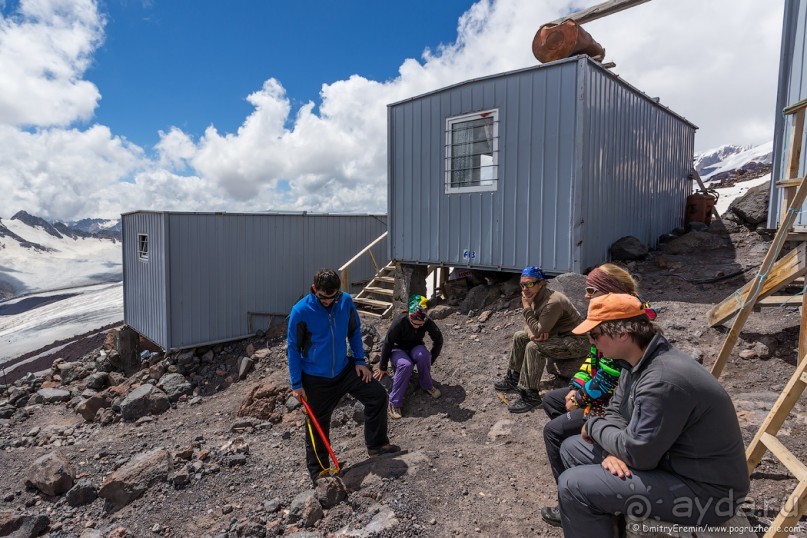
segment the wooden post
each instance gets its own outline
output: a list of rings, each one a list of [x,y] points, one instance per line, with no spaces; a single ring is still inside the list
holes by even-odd
[[[650,0],[609,0],[591,7],[554,20],[549,24],[559,24],[566,20],[571,19],[579,24],[583,24],[647,2]]]

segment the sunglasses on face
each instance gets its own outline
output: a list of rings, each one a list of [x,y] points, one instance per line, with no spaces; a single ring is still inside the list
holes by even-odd
[[[335,300],[338,296],[340,292],[339,289],[331,294],[325,294],[321,292],[316,292],[316,294],[317,298],[321,301],[328,301]]]
[[[520,284],[521,289],[530,289],[539,284],[542,281],[538,280],[537,281],[521,282],[520,282],[519,286]]]
[[[589,331],[588,335],[592,340],[596,342],[599,338],[603,336],[604,333],[601,331],[596,332],[592,331]]]
[[[600,291],[596,288],[589,286],[588,286],[584,288],[585,294],[590,295],[594,295]]]

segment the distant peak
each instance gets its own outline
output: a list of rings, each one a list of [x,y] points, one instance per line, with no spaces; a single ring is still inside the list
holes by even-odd
[[[34,216],[21,209],[14,215],[11,220],[17,220],[31,227],[40,227],[47,233],[60,239],[64,237],[48,222],[40,217]]]

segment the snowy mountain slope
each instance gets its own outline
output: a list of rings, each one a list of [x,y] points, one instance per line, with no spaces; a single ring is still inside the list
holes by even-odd
[[[121,243],[111,238],[82,237],[75,232],[70,236],[40,218],[18,213],[13,219],[0,219],[0,299],[38,291],[55,290],[104,282],[118,281],[122,279],[122,264]]]
[[[705,183],[718,174],[737,170],[751,163],[758,163],[762,165],[770,165],[772,161],[772,141],[756,146],[747,146],[725,145],[699,153],[695,157],[693,165]]]
[[[59,340],[66,339],[109,324],[123,320],[123,303],[122,282],[107,284],[99,284],[67,291],[44,293],[0,303],[0,364]]]

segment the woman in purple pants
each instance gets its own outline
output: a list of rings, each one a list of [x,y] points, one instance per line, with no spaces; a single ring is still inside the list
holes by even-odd
[[[393,321],[385,337],[382,348],[379,369],[372,374],[378,381],[385,375],[390,359],[394,370],[393,387],[389,395],[389,418],[400,419],[405,396],[413,369],[417,367],[420,387],[434,398],[439,398],[441,394],[439,389],[434,386],[431,376],[431,367],[442,349],[443,337],[435,322],[427,317],[427,300],[420,295],[414,295],[409,298],[408,312],[403,313]],[[424,345],[424,337],[427,332],[432,340],[432,348],[430,352]]]

